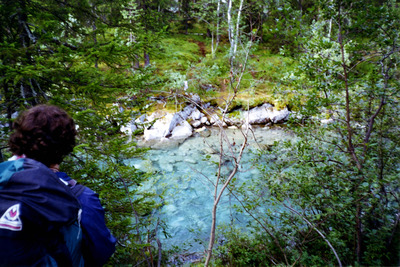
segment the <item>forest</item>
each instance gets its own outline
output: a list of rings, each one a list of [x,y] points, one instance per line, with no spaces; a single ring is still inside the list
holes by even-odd
[[[98,193],[106,213],[107,226],[118,240],[116,251],[107,265],[156,266],[274,266],[399,266],[400,262],[400,73],[398,68],[400,61],[400,0],[149,0],[0,0],[0,161],[11,157],[7,144],[12,122],[21,111],[41,103],[49,103],[62,107],[72,116],[78,126],[77,146],[60,168]],[[140,170],[125,162],[130,159],[148,159],[151,148],[138,146],[134,137],[144,135],[142,127],[128,134],[120,129],[145,114],[150,114],[161,107],[154,100],[162,101],[162,108],[168,111],[194,104],[193,94],[211,106],[203,113],[224,122],[228,113],[233,113],[239,109],[247,110],[268,103],[278,110],[287,108],[291,115],[287,121],[278,125],[297,137],[262,147],[253,152],[258,174],[251,177],[251,183],[242,181],[237,177],[252,129],[236,122],[244,141],[239,146],[224,139],[226,128],[222,123],[212,126],[219,130],[218,153],[205,156],[216,168],[207,180],[212,184],[209,199],[210,207],[206,238],[198,241],[205,248],[193,256],[177,244],[171,248],[163,244],[170,237],[168,221],[159,217],[167,192],[145,190],[144,185],[154,178],[155,173]],[[245,226],[219,224],[221,198],[236,198],[237,204],[229,208],[249,221]]]

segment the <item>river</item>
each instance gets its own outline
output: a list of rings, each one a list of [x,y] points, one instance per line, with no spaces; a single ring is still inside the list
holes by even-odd
[[[164,192],[164,204],[160,211],[159,215],[168,227],[167,231],[171,237],[167,239],[160,235],[164,249],[170,249],[176,246],[189,253],[203,252],[207,244],[211,225],[211,214],[214,188],[213,184],[216,178],[219,156],[219,128],[209,128],[210,134],[207,138],[196,135],[186,140],[181,144],[164,149],[153,149],[147,152],[143,159],[132,159],[128,163],[143,171],[154,173],[151,180],[143,187],[143,191],[158,193]],[[248,181],[260,174],[258,169],[254,165],[255,152],[261,147],[270,145],[277,141],[293,138],[293,134],[281,127],[277,126],[271,127],[254,127],[248,138],[248,145],[241,161],[239,171],[236,176],[236,183]],[[245,226],[248,219],[244,215],[236,214],[232,208],[234,201],[225,193],[218,208],[218,225],[234,223]],[[226,129],[226,135],[232,145],[233,150],[237,152],[244,139],[240,131],[236,129]],[[221,173],[225,175],[232,170],[232,165],[229,161],[225,161]],[[224,151],[230,155],[230,151],[226,145]]]

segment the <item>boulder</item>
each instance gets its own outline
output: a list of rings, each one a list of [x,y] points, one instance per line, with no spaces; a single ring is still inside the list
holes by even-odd
[[[272,112],[273,107],[271,104],[265,103],[262,106],[256,107],[248,111],[243,112],[243,114],[245,121],[249,124],[265,124],[269,122],[270,122],[270,116]]]
[[[187,121],[185,120],[192,114],[194,110],[198,110],[192,105],[185,107],[183,110],[174,114],[169,124],[168,130],[167,131],[164,136],[168,138],[172,135],[172,132],[176,127],[179,124],[183,121]]]
[[[190,124],[186,121],[183,121],[173,129],[169,138],[172,139],[185,139],[191,136],[193,132],[193,129]]]
[[[151,129],[145,129],[144,132],[144,140],[146,141],[150,141],[156,139],[160,139],[166,136],[166,135],[169,131],[170,126],[173,118],[173,114],[169,113],[163,117],[156,120],[154,124],[149,128]],[[153,116],[155,118],[156,115],[153,115],[154,113],[149,117]]]
[[[280,110],[276,110],[274,109],[272,113],[271,118],[270,118],[273,123],[277,123],[282,122],[288,120],[290,113],[290,111],[285,107],[284,109]]]
[[[197,108],[195,108],[190,115],[189,118],[193,120],[200,120],[203,116],[204,118],[204,114],[200,112]]]
[[[148,122],[152,122],[164,117],[168,114],[170,113],[167,112],[162,110],[158,110],[154,112],[151,115],[147,116],[147,120]]]
[[[202,124],[200,120],[193,120],[192,122],[191,120],[191,125],[195,128],[197,128],[201,126]]]
[[[134,166],[137,169],[144,172],[151,173],[155,173],[157,172],[157,168],[155,168],[152,161],[148,159],[147,159],[140,162],[135,163]]]
[[[270,122],[277,123],[284,121],[288,119],[290,113],[288,109],[286,108],[282,110],[276,110],[272,105],[268,103],[264,103],[262,106],[256,107],[248,111],[244,112],[243,113],[244,120],[249,124],[266,124]]]
[[[206,124],[208,122],[208,118],[205,116],[201,118],[200,121],[202,124]]]

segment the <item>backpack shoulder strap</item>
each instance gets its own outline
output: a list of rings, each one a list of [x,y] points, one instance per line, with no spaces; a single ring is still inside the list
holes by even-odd
[[[75,196],[76,197],[78,198],[82,193],[84,191],[85,187],[84,185],[77,183],[77,181],[73,179],[72,179],[68,181],[68,185]]]

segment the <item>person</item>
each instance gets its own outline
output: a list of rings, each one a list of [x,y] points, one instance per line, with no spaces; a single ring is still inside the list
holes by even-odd
[[[88,253],[93,253],[89,256],[93,258],[101,257],[103,261],[92,264],[104,264],[104,248],[98,247],[94,244],[86,250],[87,243],[100,241],[105,235],[108,240],[106,257],[110,257],[115,249],[115,239],[104,224],[104,210],[99,209],[99,201],[93,199],[98,196],[85,186],[86,194],[82,193],[77,198],[74,194],[73,186],[68,185],[67,179],[61,179],[50,167],[58,166],[66,155],[70,153],[75,145],[76,131],[74,121],[64,110],[52,105],[38,105],[24,112],[15,120],[9,142],[10,149],[15,155],[14,160],[0,163],[0,266],[82,266]],[[95,224],[100,226],[104,231],[96,231],[87,225],[91,218],[82,216],[93,216],[97,220]],[[87,266],[92,262],[89,257]],[[84,203],[85,198],[91,200]]]

